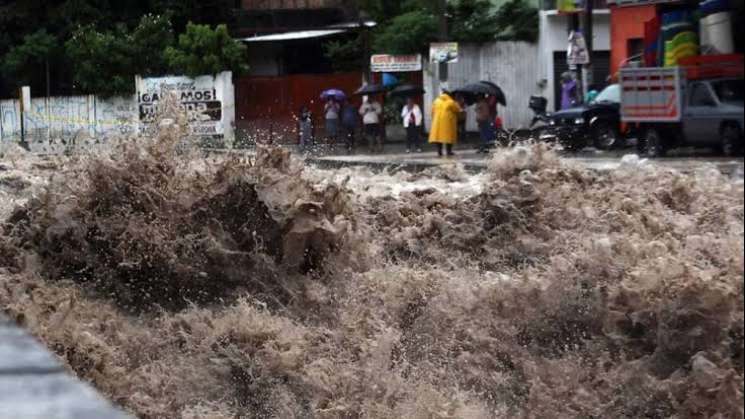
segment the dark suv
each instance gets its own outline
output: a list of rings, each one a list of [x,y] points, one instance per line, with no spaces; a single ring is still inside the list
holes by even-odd
[[[590,144],[599,149],[606,150],[625,145],[625,141],[620,132],[620,106],[621,90],[619,84],[612,84],[605,88],[596,98],[593,102],[577,107],[556,112],[550,115],[549,127],[541,138],[545,140],[556,140],[569,149],[582,149]]]

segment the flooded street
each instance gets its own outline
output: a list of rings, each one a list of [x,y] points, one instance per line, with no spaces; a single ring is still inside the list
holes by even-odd
[[[565,159],[542,145],[501,150],[480,162],[480,171],[449,162],[413,171],[359,167],[308,166],[281,149],[259,148],[255,154],[204,156],[178,151],[161,138],[157,144],[144,139],[113,152],[42,158],[17,153],[0,161],[3,231],[0,237],[0,306],[47,345],[75,374],[140,418],[623,418],[741,417],[743,398],[743,184],[706,163],[684,173],[630,158],[596,159]]]

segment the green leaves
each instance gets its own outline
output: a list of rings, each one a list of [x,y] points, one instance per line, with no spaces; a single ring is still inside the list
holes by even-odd
[[[92,26],[80,27],[65,44],[66,53],[72,64],[74,86],[75,90],[87,93],[95,93],[105,97],[134,92],[134,75],[135,53],[136,49],[132,43],[132,38],[123,27],[119,26],[112,31],[100,32]]]
[[[206,74],[215,74],[229,69],[236,74],[242,74],[248,70],[246,62],[246,46],[231,38],[227,29],[226,25],[218,25],[214,30],[206,25],[200,25],[189,23],[184,34],[180,35],[176,45],[167,47],[165,51],[165,58],[171,70],[177,73],[194,76]]]
[[[138,74],[145,75],[162,75],[169,71],[166,61],[164,57],[164,52],[167,47],[173,44],[175,38],[171,23],[168,15],[159,15],[147,14],[141,18],[139,23],[132,33],[131,38],[135,56],[135,68]]]
[[[362,68],[367,64],[364,55],[364,44],[363,35],[359,35],[347,41],[341,40],[328,41],[323,46],[325,56],[331,61],[334,69],[338,71],[355,70]]]
[[[231,38],[225,26],[221,25],[214,29],[204,25],[189,24],[185,33],[179,36],[178,42],[174,45],[174,35],[168,16],[148,15],[142,17],[137,27],[130,32],[122,24],[109,31],[100,31],[92,26],[80,27],[65,44],[66,54],[71,61],[75,91],[110,96],[134,93],[134,75],[156,76],[168,73],[193,76],[218,73],[227,69],[239,73],[246,70],[245,47]]]
[[[498,40],[509,40],[535,42],[538,38],[539,26],[538,10],[528,4],[526,0],[511,0],[498,9],[491,0],[449,0],[447,13],[450,40],[463,43],[483,43]],[[395,7],[388,5],[386,0],[362,0],[359,5],[379,22],[378,29],[373,32],[372,49],[374,53],[404,54],[426,52],[431,42],[437,39],[439,22],[437,0],[408,0],[397,2]],[[333,59],[334,54],[352,47],[343,43],[335,43],[327,48],[327,55]],[[350,44],[357,42],[353,40]]]
[[[28,84],[38,93],[45,85],[45,66],[49,62],[52,94],[63,95],[86,93],[100,93],[94,89],[102,88],[109,94],[130,93],[134,87],[134,74],[161,75],[178,72],[169,66],[164,53],[168,46],[178,48],[175,34],[184,32],[189,21],[212,25],[234,21],[235,0],[1,0],[0,5],[0,78],[0,97],[14,94],[13,89],[19,85]],[[216,54],[224,63],[224,57],[233,57],[240,44],[227,47],[227,52]],[[45,49],[49,45],[40,34],[44,34],[54,42],[48,53]],[[222,69],[242,70],[240,65],[231,65]]]
[[[376,32],[373,44],[373,49],[376,53],[399,54],[404,54],[417,53],[425,51],[429,48],[429,43],[436,38],[438,21],[434,14],[425,10],[418,10],[405,13],[395,17],[383,26],[382,30]]]
[[[503,40],[524,41],[533,43],[537,42],[539,35],[539,19],[538,10],[523,0],[510,0],[501,7],[498,12],[496,18],[496,26],[501,29],[497,35],[497,40]]]
[[[12,82],[15,87],[30,83],[34,75],[42,71],[47,61],[51,59],[57,48],[57,39],[43,29],[24,37],[21,44],[12,48],[6,56],[2,66],[3,73],[9,75]]]

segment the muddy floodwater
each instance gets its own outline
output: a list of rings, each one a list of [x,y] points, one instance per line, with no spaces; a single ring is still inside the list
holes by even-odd
[[[453,165],[415,173],[373,173],[364,169],[321,170],[307,166],[280,148],[260,148],[256,157],[205,157],[177,145],[175,133],[136,139],[99,151],[45,159],[7,148],[0,160],[0,308],[44,342],[74,374],[91,383],[105,396],[140,418],[321,418],[325,419],[628,418],[743,418],[743,185],[711,168],[686,174],[630,163],[612,171],[596,172],[563,160],[543,145],[497,151],[484,174],[472,175]]]

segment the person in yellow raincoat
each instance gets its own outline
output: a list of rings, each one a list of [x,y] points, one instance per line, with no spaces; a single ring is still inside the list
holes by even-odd
[[[458,134],[457,130],[458,120],[458,115],[462,112],[461,108],[455,100],[450,96],[449,92],[445,91],[433,102],[432,109],[432,124],[429,137],[429,144],[436,144],[438,148],[438,153],[442,158],[445,147],[447,151],[448,156],[454,156],[453,147],[457,140]]]

